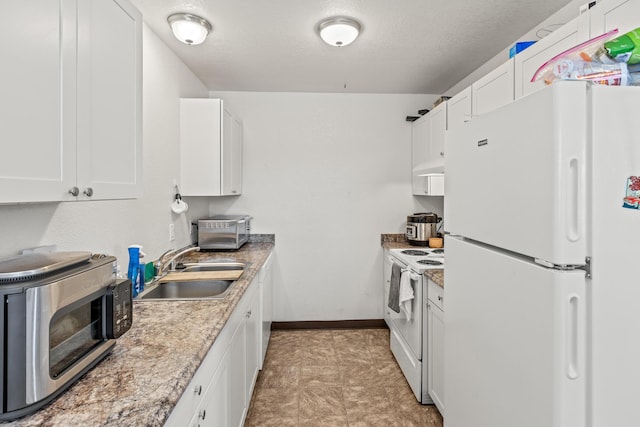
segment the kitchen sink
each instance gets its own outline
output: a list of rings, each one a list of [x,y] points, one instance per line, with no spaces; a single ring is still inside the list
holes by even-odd
[[[233,280],[177,280],[162,282],[152,287],[140,294],[139,299],[144,300],[185,300],[208,299],[222,299],[227,295],[235,281]]]
[[[237,262],[205,262],[201,263],[187,263],[183,264],[185,268],[177,271],[186,272],[212,272],[219,271],[240,270],[244,270],[246,264]]]

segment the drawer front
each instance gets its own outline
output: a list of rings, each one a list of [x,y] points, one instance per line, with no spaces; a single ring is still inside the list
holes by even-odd
[[[428,300],[438,307],[444,312],[444,289],[438,285],[432,280],[428,279],[428,292],[427,290],[428,296]]]

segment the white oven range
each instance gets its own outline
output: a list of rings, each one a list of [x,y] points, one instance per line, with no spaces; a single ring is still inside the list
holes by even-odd
[[[420,248],[418,249],[390,249],[384,259],[384,289],[383,308],[384,318],[390,330],[390,348],[417,400],[424,404],[433,404],[427,390],[427,366],[426,359],[428,339],[425,335],[427,330],[426,304],[427,300],[427,284],[422,272],[431,269],[444,269],[444,249]],[[414,297],[411,301],[410,315],[402,310],[398,313],[389,307],[389,293],[393,264],[397,264],[403,273],[409,275]]]

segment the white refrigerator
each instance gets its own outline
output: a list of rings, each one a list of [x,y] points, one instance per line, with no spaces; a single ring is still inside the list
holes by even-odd
[[[574,81],[557,83],[492,112],[474,118],[463,127],[447,133],[445,171],[446,260],[445,283],[445,427],[640,427],[640,209],[640,87],[605,87]]]

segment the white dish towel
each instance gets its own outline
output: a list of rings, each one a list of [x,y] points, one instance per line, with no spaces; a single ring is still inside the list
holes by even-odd
[[[401,309],[405,314],[407,321],[411,320],[412,312],[412,301],[414,298],[414,293],[413,289],[411,285],[411,272],[408,270],[404,270],[401,275],[400,282],[399,297],[399,301]]]

